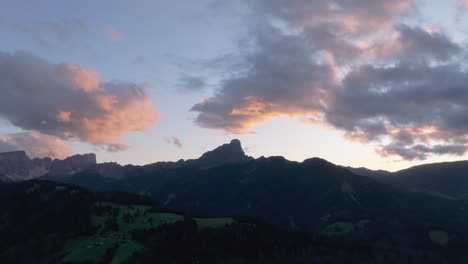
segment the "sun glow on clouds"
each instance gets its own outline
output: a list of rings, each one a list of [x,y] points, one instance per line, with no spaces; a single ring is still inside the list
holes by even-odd
[[[256,125],[281,116],[295,117],[308,120],[343,131],[347,139],[368,143],[381,143],[376,152],[383,156],[398,156],[406,160],[425,159],[433,155],[463,155],[467,149],[468,130],[463,121],[468,112],[464,99],[468,96],[465,88],[468,76],[457,58],[463,58],[463,46],[440,28],[424,26],[409,26],[400,18],[411,11],[416,2],[411,0],[306,1],[254,0],[257,21],[251,25],[248,38],[253,40],[255,47],[237,55],[244,59],[244,64],[240,66],[248,71],[239,71],[224,78],[214,96],[194,106],[191,111],[198,112],[194,122],[203,127],[222,130],[231,133],[248,133]]]
[[[0,115],[14,125],[27,131],[32,131],[64,140],[77,140],[101,147],[112,152],[124,150],[129,147],[120,142],[122,136],[127,133],[134,132],[145,132],[157,122],[159,116],[141,85],[125,82],[102,82],[96,71],[71,64],[52,64],[29,53],[20,52],[14,54],[0,53],[0,84],[3,96],[0,97]]]
[[[98,73],[91,69],[81,68],[79,66],[70,64],[62,64],[57,67],[57,77],[62,78],[70,83],[73,89],[81,89],[87,92],[91,92],[91,91],[99,88],[100,79]]]

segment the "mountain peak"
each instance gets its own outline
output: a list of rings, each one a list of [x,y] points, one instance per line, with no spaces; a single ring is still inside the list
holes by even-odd
[[[242,149],[241,145],[241,141],[237,139],[232,139],[229,144],[230,145],[237,146]]]
[[[236,139],[232,139],[229,144],[224,144],[218,147],[211,151],[204,153],[197,161],[198,164],[204,166],[214,166],[229,163],[237,163],[246,161],[251,159],[247,156],[246,156],[241,144],[240,140]]]

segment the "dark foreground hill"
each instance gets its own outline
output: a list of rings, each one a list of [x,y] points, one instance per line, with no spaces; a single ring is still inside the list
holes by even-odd
[[[20,183],[0,184],[0,258],[2,263],[188,263],[213,263],[270,263],[441,263],[466,263],[460,255],[454,255],[452,250],[435,247],[413,251],[401,247],[393,248],[376,246],[365,241],[336,239],[321,235],[283,231],[271,225],[242,217],[202,218],[177,213],[163,208],[145,197],[118,193],[95,193],[75,186],[39,181],[32,181]]]

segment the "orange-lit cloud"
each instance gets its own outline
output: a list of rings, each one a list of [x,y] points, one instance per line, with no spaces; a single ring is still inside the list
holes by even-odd
[[[146,95],[143,87],[137,84],[125,82],[102,82],[96,71],[71,64],[52,64],[29,53],[20,52],[14,54],[0,53],[0,86],[4,88],[0,97],[0,116],[14,125],[23,129],[36,131],[65,140],[78,140],[102,147],[110,151],[124,150],[129,147],[120,142],[124,134],[134,132],[144,132],[154,125],[158,119],[158,114],[154,108],[151,101]]]
[[[57,75],[70,83],[74,89],[81,89],[87,92],[89,92],[95,89],[99,88],[100,78],[98,73],[91,69],[82,68],[76,65],[68,64],[62,64],[57,67]]]

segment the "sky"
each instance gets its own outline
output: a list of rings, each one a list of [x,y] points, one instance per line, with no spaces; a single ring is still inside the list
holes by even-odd
[[[97,153],[99,163],[113,161],[123,164],[140,164],[194,158],[234,138],[240,139],[247,154],[254,157],[279,155],[298,161],[313,157],[320,157],[341,165],[394,171],[423,163],[468,159],[468,70],[467,66],[468,0],[408,0],[290,0],[104,1],[21,1],[0,1],[0,151],[25,150],[29,156],[61,158],[78,153]]]

